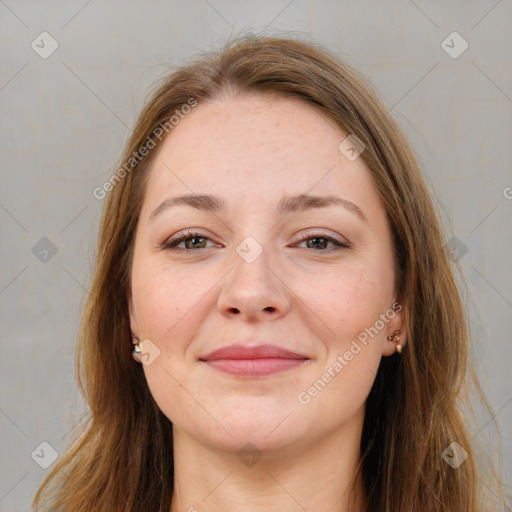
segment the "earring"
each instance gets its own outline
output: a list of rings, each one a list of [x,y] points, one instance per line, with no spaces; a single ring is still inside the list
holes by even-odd
[[[137,344],[133,343],[132,356],[133,357],[135,361],[140,362],[140,354],[142,354],[142,345],[139,337],[131,332],[132,339],[133,339],[137,340]]]
[[[392,335],[387,337],[388,340],[390,341],[399,342],[400,340],[400,335],[399,337],[400,332],[399,330],[395,330]],[[396,350],[398,353],[402,353],[402,346],[398,343],[396,343]]]

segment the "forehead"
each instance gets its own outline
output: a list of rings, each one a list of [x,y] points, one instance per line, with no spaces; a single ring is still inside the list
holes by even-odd
[[[260,94],[244,94],[232,98],[200,103],[176,125],[163,143],[153,164],[146,194],[149,201],[153,203],[163,196],[178,193],[208,193],[259,202],[262,206],[272,201],[278,201],[283,195],[309,193],[339,193],[351,201],[374,200],[378,201],[369,170],[361,157],[351,162],[341,154],[337,146],[347,137],[327,115],[300,99]]]
[[[260,167],[274,161],[276,157],[286,157],[287,161],[299,163],[302,155],[297,155],[297,148],[307,149],[309,158],[325,159],[330,154],[331,158],[336,155],[337,143],[343,135],[330,123],[328,118],[310,105],[296,98],[287,98],[258,94],[246,94],[229,99],[201,103],[186,117],[179,124],[164,143],[163,153],[167,153],[176,162],[203,163],[207,158],[212,162],[221,161],[227,164],[234,164],[240,171],[250,167],[252,171],[264,172]]]

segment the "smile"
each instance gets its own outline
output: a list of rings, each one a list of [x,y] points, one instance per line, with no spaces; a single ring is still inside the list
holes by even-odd
[[[200,359],[212,368],[221,372],[238,376],[253,377],[267,376],[284,372],[297,367],[309,360],[306,356],[289,351],[273,345],[262,345],[254,347],[250,347],[241,345],[233,345],[219,349]]]

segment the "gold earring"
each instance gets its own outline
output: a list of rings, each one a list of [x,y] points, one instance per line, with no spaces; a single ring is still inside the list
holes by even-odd
[[[387,337],[388,340],[390,341],[399,342],[400,340],[400,335],[399,337],[400,332],[399,330],[395,330],[392,335]],[[398,353],[402,353],[402,346],[398,343],[396,343],[396,350]]]
[[[139,337],[135,334],[131,333],[132,338],[136,339],[138,343],[134,344],[133,343],[132,352],[132,357],[133,357],[135,361],[140,362],[140,354],[142,354],[142,345]]]

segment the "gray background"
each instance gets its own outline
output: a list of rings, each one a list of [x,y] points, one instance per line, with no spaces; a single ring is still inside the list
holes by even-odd
[[[511,150],[512,140],[511,1],[450,2],[438,1],[329,1],[283,0],[240,2],[226,0],[158,1],[0,1],[1,77],[0,81],[2,178],[0,192],[1,255],[0,296],[2,335],[0,415],[0,512],[28,510],[31,498],[46,472],[30,456],[43,440],[61,453],[69,439],[69,431],[85,409],[76,389],[73,362],[79,317],[88,285],[102,200],[91,195],[114,171],[131,126],[154,80],[165,72],[164,63],[173,63],[223,42],[231,32],[241,30],[271,34],[286,31],[310,37],[332,49],[366,75],[409,136],[440,204],[455,248],[469,288],[468,305],[482,381],[493,406],[503,437],[502,453],[508,479],[512,474],[512,411],[510,319],[512,315],[512,276],[510,271],[512,195]],[[46,30],[60,45],[53,54],[44,60],[30,45]],[[455,30],[470,44],[458,58],[451,58],[441,44]],[[478,440],[495,437],[488,416],[482,413]],[[56,254],[39,252],[31,249],[45,236],[58,248]],[[452,52],[461,50],[461,40],[448,41]]]

